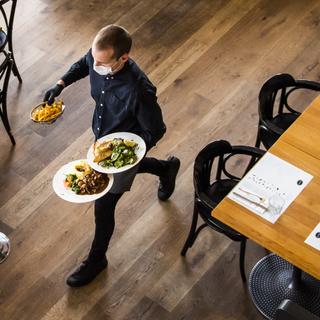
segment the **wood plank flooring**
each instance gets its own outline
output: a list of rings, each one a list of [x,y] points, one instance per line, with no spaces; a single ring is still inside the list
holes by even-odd
[[[192,165],[197,152],[210,141],[224,138],[234,144],[254,144],[257,124],[257,98],[260,87],[269,76],[282,72],[291,73],[294,77],[320,81],[320,3],[316,0],[157,0],[89,0],[32,0],[26,1],[18,0],[14,30],[14,46],[16,61],[24,82],[20,85],[15,77],[11,77],[8,98],[9,118],[17,144],[13,149],[1,123],[0,131],[0,230],[10,236],[12,247],[10,256],[0,267],[0,320],[78,320],[120,319],[185,320],[234,319],[245,320],[262,319],[253,306],[246,287],[241,281],[238,264],[239,245],[210,230],[204,230],[184,259],[179,254],[190,228],[193,202]],[[80,289],[69,289],[65,283],[66,276],[87,254],[93,234],[93,204],[76,205],[62,201],[54,193],[51,186],[52,177],[58,168],[69,161],[83,157],[94,138],[90,128],[93,108],[88,79],[84,79],[67,88],[62,95],[67,107],[63,116],[51,126],[40,126],[28,120],[30,109],[40,102],[46,89],[55,83],[68,67],[88,50],[95,34],[101,27],[111,23],[121,24],[133,34],[134,42],[132,56],[158,88],[158,95],[168,129],[166,135],[149,154],[161,159],[173,154],[181,158],[181,169],[178,176],[176,190],[169,202],[162,203],[157,200],[156,193],[158,182],[152,175],[138,175],[131,191],[122,198],[117,209],[116,230],[108,252],[109,266],[92,284]],[[264,249],[249,241],[246,258],[247,275],[255,262],[266,253]],[[302,109],[313,99],[315,95],[296,95],[293,100]]]

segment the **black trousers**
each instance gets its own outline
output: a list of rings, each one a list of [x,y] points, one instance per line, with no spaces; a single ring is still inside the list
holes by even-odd
[[[99,199],[95,201],[94,211],[95,217],[95,234],[87,260],[92,262],[100,260],[104,258],[111,238],[114,231],[115,225],[115,210],[117,203],[123,194],[124,193],[115,194],[111,193],[107,193],[106,195]],[[149,157],[144,157],[139,164],[138,173],[148,173],[159,176],[159,177],[164,175],[167,169],[167,161],[159,160]]]

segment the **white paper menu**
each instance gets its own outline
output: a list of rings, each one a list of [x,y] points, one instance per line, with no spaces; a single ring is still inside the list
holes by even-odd
[[[312,179],[312,175],[270,153],[268,151],[233,189],[228,195],[229,198],[243,206],[270,222],[275,223],[280,216],[302,191]]]

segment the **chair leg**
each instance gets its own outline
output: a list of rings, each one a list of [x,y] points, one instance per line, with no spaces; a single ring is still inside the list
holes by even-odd
[[[246,282],[245,267],[245,257],[246,243],[246,239],[245,239],[241,241],[240,246],[240,271],[241,277],[243,282]]]
[[[10,127],[7,126],[7,124],[3,118],[1,117],[3,121],[4,125],[4,126],[9,137],[11,141],[12,145],[15,145],[16,143],[14,138],[11,132]]]
[[[8,119],[7,115],[6,106],[6,101],[3,101],[2,106],[3,104],[3,110],[0,109],[0,116],[2,120],[7,133],[8,134],[11,141],[14,146],[16,143],[14,138],[11,132],[11,130]]]
[[[181,253],[182,256],[185,256],[188,249],[191,247],[195,240],[196,230],[198,218],[198,213],[196,205],[196,199],[194,202],[193,217],[191,226],[189,234],[182,250]]]
[[[12,145],[16,145],[16,142],[10,130],[9,132],[7,132],[11,141]]]
[[[12,71],[14,75],[15,76],[17,77],[20,83],[22,83],[22,79],[17,67],[16,63],[12,54],[13,62]]]
[[[16,145],[16,142],[11,132],[12,131],[7,131],[8,134],[11,141],[12,145]]]

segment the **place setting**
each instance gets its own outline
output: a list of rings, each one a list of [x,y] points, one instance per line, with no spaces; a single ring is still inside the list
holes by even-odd
[[[266,220],[272,223],[276,222],[282,214],[304,189],[312,179],[312,175],[268,152],[263,157],[232,190],[228,195],[229,198]]]

